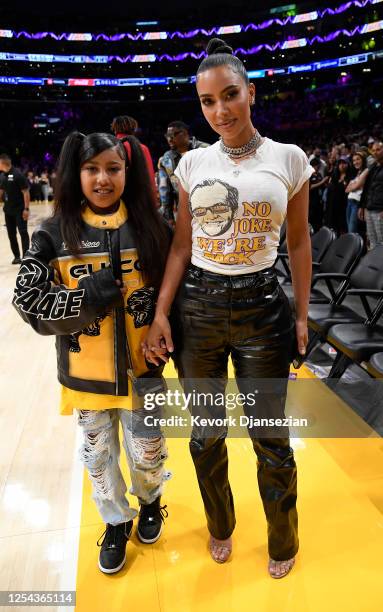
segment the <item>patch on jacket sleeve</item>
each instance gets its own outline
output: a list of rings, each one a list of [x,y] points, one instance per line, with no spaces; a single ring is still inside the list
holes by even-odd
[[[154,287],[144,287],[133,292],[128,299],[127,302],[126,312],[133,317],[135,328],[140,328],[147,325],[150,325],[154,316]]]

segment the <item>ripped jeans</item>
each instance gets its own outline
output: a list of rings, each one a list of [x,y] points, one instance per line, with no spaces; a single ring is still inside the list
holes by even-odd
[[[137,510],[130,507],[126,495],[127,487],[121,472],[119,462],[120,449],[119,432],[119,423],[121,423],[123,434],[123,442],[130,470],[131,484],[130,493],[136,496],[141,504],[149,504],[162,494],[164,474],[164,462],[168,456],[163,434],[159,428],[151,427],[145,428],[143,420],[148,411],[141,410],[109,409],[100,411],[78,410],[78,424],[82,429],[84,441],[80,451],[80,458],[88,472],[93,487],[93,497],[104,522],[114,525],[131,520],[137,516]]]

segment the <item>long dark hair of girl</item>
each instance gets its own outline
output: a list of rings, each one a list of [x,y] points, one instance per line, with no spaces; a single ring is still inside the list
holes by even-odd
[[[121,197],[127,208],[130,222],[134,231],[139,262],[145,282],[156,287],[160,287],[170,241],[170,232],[157,210],[145,159],[139,141],[133,136],[127,136],[131,152],[130,161],[128,161],[124,146],[115,136],[105,133],[93,133],[86,136],[78,132],[73,132],[66,138],[60,154],[55,187],[55,202],[53,216],[59,217],[62,235],[69,252],[73,254],[79,254],[83,229],[82,210],[86,203],[81,189],[80,170],[84,163],[110,148],[116,148],[120,157],[126,161],[127,175],[124,192]]]

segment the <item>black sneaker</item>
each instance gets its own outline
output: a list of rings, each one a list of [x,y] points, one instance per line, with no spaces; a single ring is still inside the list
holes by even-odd
[[[110,524],[106,524],[106,529],[97,542],[97,545],[101,547],[98,564],[101,571],[108,574],[116,573],[124,566],[126,559],[126,544],[129,538],[133,524],[132,519],[131,521],[114,526]],[[104,535],[104,538],[100,544],[100,541]]]
[[[161,497],[158,497],[155,501],[147,505],[141,505],[140,510],[137,531],[138,537],[142,543],[153,543],[157,541],[161,535],[164,519],[168,517],[167,506],[160,506]]]
[[[16,257],[12,260],[12,264],[21,264],[21,260],[20,257]]]

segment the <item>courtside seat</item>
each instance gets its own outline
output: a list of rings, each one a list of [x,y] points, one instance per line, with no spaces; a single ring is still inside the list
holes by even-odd
[[[341,293],[338,303],[332,304],[314,304],[309,306],[308,325],[311,331],[306,353],[306,359],[317,343],[326,341],[332,344],[331,335],[335,327],[343,324],[343,329],[349,329],[354,325],[365,330],[375,327],[383,309],[383,245],[378,245],[361,259],[353,271]],[[342,304],[346,295],[360,297],[365,313],[364,318],[354,311]],[[374,352],[378,352],[380,348],[371,351],[367,358]],[[339,354],[334,363],[334,367],[340,359]],[[374,300],[374,305],[370,304],[369,299]],[[354,359],[349,355],[349,359]]]
[[[311,285],[310,304],[335,303],[353,270],[358,263],[361,257],[363,249],[363,241],[360,235],[355,233],[348,233],[341,236],[332,242],[319,265],[314,272]],[[294,308],[293,286],[285,285],[284,290],[290,301],[290,305]],[[330,298],[314,286],[321,280],[325,282],[330,294]]]
[[[379,352],[374,354],[366,364],[366,369],[370,375],[376,378],[383,378],[383,352]]]
[[[329,332],[327,338],[328,342],[334,347],[349,357],[354,361],[360,363],[369,359],[373,354],[383,350],[383,326],[377,326],[371,327],[362,323],[363,324],[339,324],[332,327]]]
[[[314,304],[309,306],[308,323],[309,326],[314,332],[318,332],[324,338],[331,327],[337,324],[348,323],[348,324],[357,323],[363,323],[364,318],[350,308],[343,305],[329,304]]]
[[[315,271],[315,267],[318,267],[330,245],[335,240],[336,236],[333,230],[324,225],[320,230],[311,236],[311,245],[313,268],[314,273]],[[287,240],[281,246],[276,261],[280,261],[283,267],[283,272],[277,271],[282,277],[282,282],[291,282],[291,275],[288,263]]]

